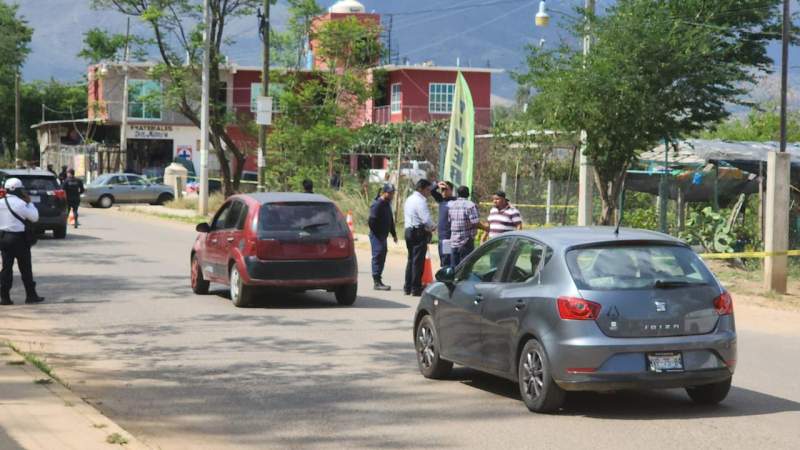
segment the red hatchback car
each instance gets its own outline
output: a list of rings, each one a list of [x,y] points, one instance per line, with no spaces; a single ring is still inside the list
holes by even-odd
[[[235,306],[244,307],[255,301],[258,288],[276,288],[294,291],[323,290],[334,292],[337,302],[342,305],[353,305],[357,296],[357,264],[352,236],[342,214],[331,200],[321,195],[290,193],[261,193],[231,196],[215,214],[211,224],[203,223],[197,226],[198,235],[191,251],[191,284],[195,294],[208,294],[210,281],[230,286],[230,296]]]

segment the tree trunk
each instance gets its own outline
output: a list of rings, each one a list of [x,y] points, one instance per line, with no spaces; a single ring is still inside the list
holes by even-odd
[[[610,180],[595,169],[595,183],[601,198],[602,204],[602,210],[600,224],[607,226],[613,225],[613,219],[619,205],[619,198],[621,190],[627,171],[629,164],[625,164],[620,171],[615,174]]]

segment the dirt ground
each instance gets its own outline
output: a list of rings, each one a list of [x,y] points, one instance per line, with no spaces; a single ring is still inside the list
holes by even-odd
[[[763,285],[763,272],[759,269],[744,269],[735,264],[719,260],[707,261],[708,266],[720,279],[734,297],[734,304],[744,304],[800,312],[800,276],[797,276],[797,270],[790,270],[788,290],[786,295],[772,293],[766,290]]]

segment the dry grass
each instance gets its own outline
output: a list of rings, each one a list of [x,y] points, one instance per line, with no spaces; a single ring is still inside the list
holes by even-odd
[[[178,209],[195,210],[197,209],[198,198],[193,196],[194,197],[185,197],[168,202],[164,206],[168,208]],[[209,211],[217,211],[226,198],[220,193],[213,193],[209,198]]]
[[[763,273],[760,266],[756,264],[749,267],[741,267],[728,262],[717,260],[708,261],[708,266],[719,278],[728,290],[733,294],[735,302],[741,302],[752,305],[782,310],[800,311],[800,278],[798,274],[800,268],[795,262],[791,267],[789,277],[788,291],[785,295],[773,293],[764,289],[763,282]]]

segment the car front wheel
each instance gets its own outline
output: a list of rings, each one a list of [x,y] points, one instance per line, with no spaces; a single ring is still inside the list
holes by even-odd
[[[518,368],[518,380],[521,397],[530,411],[544,413],[557,411],[563,404],[565,397],[565,391],[558,386],[553,379],[551,369],[542,345],[536,339],[531,339],[525,345],[521,353]]]
[[[103,195],[98,201],[98,205],[102,208],[106,209],[112,207],[114,202],[113,199],[110,195]]]
[[[237,307],[247,307],[252,303],[253,291],[252,287],[245,285],[241,276],[235,263],[231,266],[229,279],[230,283],[230,294],[233,304]]]
[[[438,336],[432,317],[427,315],[420,320],[415,333],[415,344],[419,370],[425,378],[440,379],[446,377],[452,368],[453,363],[443,359],[440,354],[440,348]]]
[[[726,398],[730,390],[731,386],[732,378],[730,377],[723,381],[711,384],[686,388],[687,393],[694,402],[699,404],[710,405],[718,404]]]
[[[191,261],[191,284],[192,290],[195,294],[202,295],[208,294],[209,290],[210,282],[204,279],[201,266],[196,256],[193,254]]]

